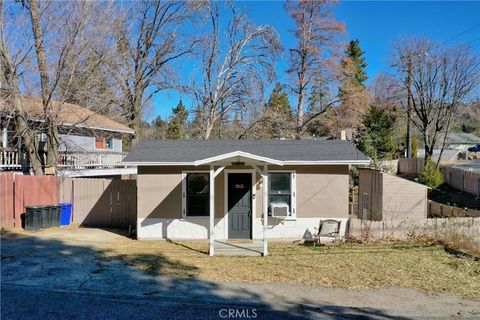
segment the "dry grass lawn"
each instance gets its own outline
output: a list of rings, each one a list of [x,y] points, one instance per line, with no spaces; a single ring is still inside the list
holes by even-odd
[[[449,292],[468,297],[480,298],[480,262],[469,259],[459,258],[445,252],[440,245],[426,245],[404,242],[397,242],[362,244],[347,243],[324,247],[312,247],[289,243],[269,243],[269,250],[271,255],[267,257],[227,257],[217,256],[211,257],[206,254],[208,247],[207,242],[192,242],[138,241],[126,239],[117,243],[108,245],[101,257],[107,259],[120,259],[128,264],[149,274],[186,278],[195,277],[212,280],[261,283],[289,283],[328,287],[362,289],[395,286],[415,288],[430,292]]]

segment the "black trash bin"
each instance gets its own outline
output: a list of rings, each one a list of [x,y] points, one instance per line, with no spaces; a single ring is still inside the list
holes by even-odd
[[[47,228],[51,226],[51,206],[41,206],[41,228]]]
[[[51,226],[59,226],[60,224],[60,205],[52,205],[51,208]]]
[[[38,231],[40,228],[42,224],[42,215],[41,211],[42,207],[40,206],[28,206],[26,207],[25,220],[25,230],[32,231]]]

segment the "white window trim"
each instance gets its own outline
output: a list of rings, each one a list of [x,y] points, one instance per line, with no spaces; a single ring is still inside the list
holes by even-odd
[[[187,180],[186,178],[188,174],[193,173],[205,173],[209,174],[209,170],[184,170],[186,171],[182,171],[182,219],[209,219],[209,215],[205,216],[191,216],[193,215],[188,216],[186,211],[187,209]],[[210,180],[210,175],[209,178]],[[210,189],[209,192],[210,194]]]
[[[291,207],[290,209],[291,215],[287,217],[283,218],[283,220],[290,221],[288,220],[292,221],[297,219],[297,213],[296,200],[297,196],[296,179],[297,177],[296,170],[269,170],[268,173],[290,173],[291,177]],[[266,190],[269,197],[270,193],[268,189]],[[269,199],[268,198],[267,203],[268,204],[269,203]],[[269,185],[267,185],[266,188],[269,188]],[[271,217],[270,214],[269,217]]]

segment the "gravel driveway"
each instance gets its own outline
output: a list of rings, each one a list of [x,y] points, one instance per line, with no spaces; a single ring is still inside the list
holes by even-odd
[[[303,286],[299,285],[230,283],[193,279],[188,280],[147,275],[119,260],[104,260],[102,256],[109,244],[123,239],[123,235],[108,230],[75,228],[67,229],[55,228],[33,234],[28,234],[9,231],[2,233],[1,244],[1,319],[113,318],[127,319],[139,316],[143,319],[175,319],[190,318],[212,319],[245,318],[270,319],[287,318],[330,319],[351,319],[360,317],[377,319],[444,318],[458,317],[476,319],[480,318],[480,302],[461,298],[450,294],[428,294],[413,289],[399,288],[388,288],[364,290],[335,289]]]

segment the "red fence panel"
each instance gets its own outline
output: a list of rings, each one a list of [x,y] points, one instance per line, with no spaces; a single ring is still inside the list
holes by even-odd
[[[17,175],[15,178],[15,227],[21,227],[21,214],[25,212],[25,207],[33,205],[45,205],[58,203],[58,197],[57,178],[54,176],[31,176]]]
[[[5,227],[14,227],[14,177],[12,172],[0,174],[0,228]]]

